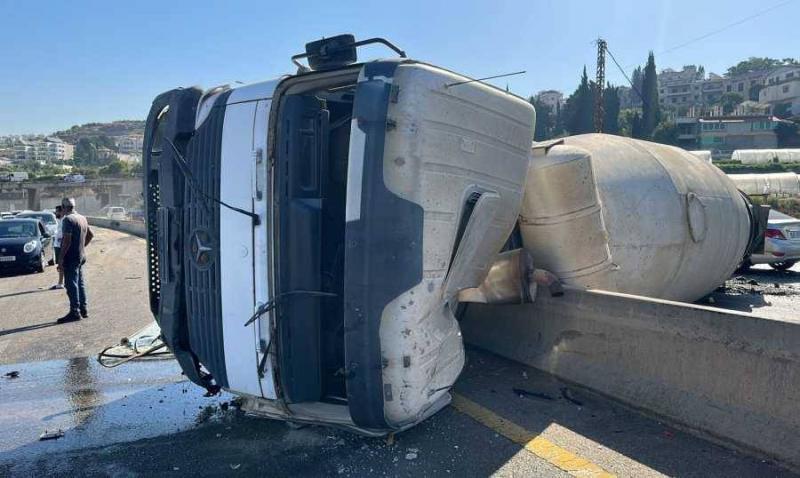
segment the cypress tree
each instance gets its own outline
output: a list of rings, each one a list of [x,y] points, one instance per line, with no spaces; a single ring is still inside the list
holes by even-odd
[[[643,103],[642,110],[642,131],[641,129],[642,138],[648,139],[652,137],[653,132],[658,124],[660,119],[660,113],[658,92],[656,66],[652,50],[649,54],[647,64],[645,68],[642,86]]]
[[[605,90],[603,95],[604,109],[603,132],[610,134],[619,134],[620,130],[619,121],[620,103],[618,91],[618,88],[609,85]]]
[[[589,81],[585,65],[580,84],[576,90],[567,100],[565,108],[566,122],[566,127],[570,134],[574,135],[593,132],[593,104],[594,96],[592,86]]]

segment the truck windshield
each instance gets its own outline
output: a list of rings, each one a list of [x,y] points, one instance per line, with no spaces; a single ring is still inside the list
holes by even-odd
[[[36,237],[36,224],[32,222],[18,222],[5,220],[7,221],[0,222],[0,238],[29,237]]]

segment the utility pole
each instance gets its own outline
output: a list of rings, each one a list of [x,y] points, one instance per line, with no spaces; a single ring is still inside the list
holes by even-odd
[[[607,42],[599,37],[596,42],[597,46],[597,63],[595,89],[594,122],[595,132],[600,133],[603,131],[604,108],[604,101],[603,94],[605,82],[605,57]]]

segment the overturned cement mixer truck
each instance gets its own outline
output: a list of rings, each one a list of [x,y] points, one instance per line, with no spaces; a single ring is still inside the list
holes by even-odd
[[[761,236],[757,211],[719,170],[680,149],[608,135],[583,135],[531,146],[535,112],[529,101],[431,64],[407,59],[405,53],[383,38],[356,42],[349,34],[306,44],[306,52],[292,58],[299,71],[278,79],[239,87],[177,88],[155,98],[147,120],[144,153],[150,305],[165,340],[189,379],[212,392],[224,389],[241,396],[249,413],[298,422],[329,424],[376,436],[409,428],[444,407],[465,362],[458,320],[458,305],[467,302],[517,302],[534,300],[537,285],[555,295],[563,284],[681,300],[701,298],[728,277]],[[356,48],[377,42],[397,52],[399,58],[358,63]]]

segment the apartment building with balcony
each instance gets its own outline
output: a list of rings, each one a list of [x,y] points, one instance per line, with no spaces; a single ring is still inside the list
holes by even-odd
[[[13,147],[14,151],[14,160],[19,161],[59,162],[69,161],[73,159],[74,151],[74,147],[67,143],[56,137],[48,137],[36,139],[20,139],[16,141]]]
[[[764,86],[759,93],[759,102],[770,105],[774,114],[779,112],[787,114],[789,116],[800,116],[800,66],[784,66],[771,71],[767,76]]]

